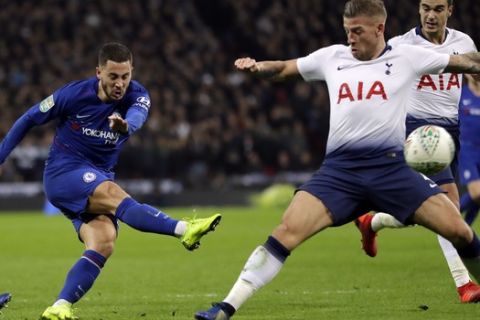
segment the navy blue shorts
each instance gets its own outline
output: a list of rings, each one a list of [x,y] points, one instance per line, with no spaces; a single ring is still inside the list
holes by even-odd
[[[459,173],[460,183],[465,186],[471,182],[480,179],[480,148],[470,148],[464,145],[463,144],[460,151],[459,164]]]
[[[442,192],[438,185],[425,176],[411,169],[405,162],[401,154],[397,154],[396,157],[379,159],[363,160],[356,162],[355,167],[343,167],[337,163],[326,160],[319,170],[303,185],[298,189],[308,192],[321,200],[331,213],[333,221],[333,226],[339,226],[352,221],[364,213],[369,211],[388,212],[404,224],[411,224],[413,215],[426,199],[434,195]]]
[[[61,210],[63,214],[71,220],[77,233],[78,233],[82,224],[87,223],[99,215],[87,213],[88,199],[99,185],[105,181],[113,180],[114,174],[103,171],[83,163],[70,163],[62,165],[47,165],[44,174],[44,187],[47,198],[54,206]],[[112,215],[107,215],[112,221],[118,231],[118,225],[117,218]]]
[[[458,165],[458,157],[460,148],[459,139],[459,129],[458,124],[454,124],[448,119],[419,119],[408,117],[406,123],[406,132],[407,136],[413,131],[417,128],[424,125],[436,125],[442,127],[449,132],[453,139],[455,144],[455,153],[454,158],[451,163],[449,167],[438,173],[434,175],[431,175],[428,177],[439,185],[447,184],[451,183],[455,183],[457,175]]]

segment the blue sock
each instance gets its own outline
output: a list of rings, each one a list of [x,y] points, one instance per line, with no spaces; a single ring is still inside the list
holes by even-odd
[[[71,303],[77,302],[92,286],[98,276],[106,261],[105,257],[93,250],[86,250],[83,255],[69,271],[63,288],[59,295],[58,299],[63,299]]]
[[[116,216],[123,222],[136,229],[141,231],[155,233],[159,234],[174,235],[175,228],[178,222],[179,221],[171,218],[162,212],[148,205],[139,203],[131,198],[125,198],[118,207],[116,211]]]
[[[478,212],[480,208],[476,202],[471,198],[468,192],[467,192],[462,195],[462,196],[460,200],[460,212],[465,214],[465,220],[469,225],[473,225],[472,224],[478,214]]]
[[[460,212],[463,212],[468,210],[473,206],[471,205],[476,205],[472,198],[470,196],[468,192],[466,192],[461,196],[460,201]]]
[[[473,206],[466,211],[465,210],[465,215],[464,217],[465,221],[468,225],[472,225],[478,214],[480,209],[478,206]]]

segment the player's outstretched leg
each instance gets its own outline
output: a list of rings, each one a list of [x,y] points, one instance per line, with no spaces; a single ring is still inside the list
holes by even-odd
[[[8,302],[11,301],[12,295],[9,293],[4,293],[0,294],[0,309],[7,307]]]
[[[215,214],[208,218],[184,220],[180,221],[173,219],[161,211],[147,204],[142,204],[131,198],[125,198],[118,207],[115,214],[117,218],[132,227],[140,231],[175,236],[180,238],[183,245],[189,250],[194,250],[198,248],[200,244],[200,239],[209,232],[215,230],[221,219],[221,214]]]

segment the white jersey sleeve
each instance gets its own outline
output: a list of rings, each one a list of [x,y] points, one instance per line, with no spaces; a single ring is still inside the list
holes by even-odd
[[[442,73],[447,66],[449,62],[450,56],[447,54],[435,52],[435,51],[416,46],[402,44],[398,46],[398,50],[402,51],[410,62],[413,69],[417,74],[419,76],[426,74],[438,74]]]
[[[301,75],[305,81],[318,81],[326,79],[325,71],[325,67],[328,62],[334,57],[336,45],[328,47],[322,48],[312,53],[307,56],[297,59],[297,67]]]

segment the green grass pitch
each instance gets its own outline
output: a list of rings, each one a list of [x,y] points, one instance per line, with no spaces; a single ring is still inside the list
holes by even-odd
[[[309,240],[293,253],[276,279],[257,293],[234,317],[239,320],[320,319],[429,319],[480,319],[480,305],[463,305],[459,303],[455,288],[434,235],[419,227],[402,230],[386,230],[379,236],[379,255],[375,258],[368,257],[360,250],[359,234],[351,223],[344,227],[328,229]],[[78,316],[83,320],[140,319],[193,319],[194,311],[207,308],[211,302],[222,300],[236,279],[247,258],[256,246],[264,242],[274,226],[280,221],[282,211],[250,208],[177,208],[164,211],[177,218],[194,215],[204,216],[217,211],[223,213],[223,220],[215,232],[203,239],[201,248],[194,252],[187,252],[176,238],[138,232],[122,224],[115,252],[92,289],[76,306]],[[61,216],[48,217],[38,213],[0,214],[0,292],[10,291],[14,296],[9,308],[4,310],[0,320],[36,320],[43,310],[54,301],[62,285],[67,272],[83,250],[69,221]]]

